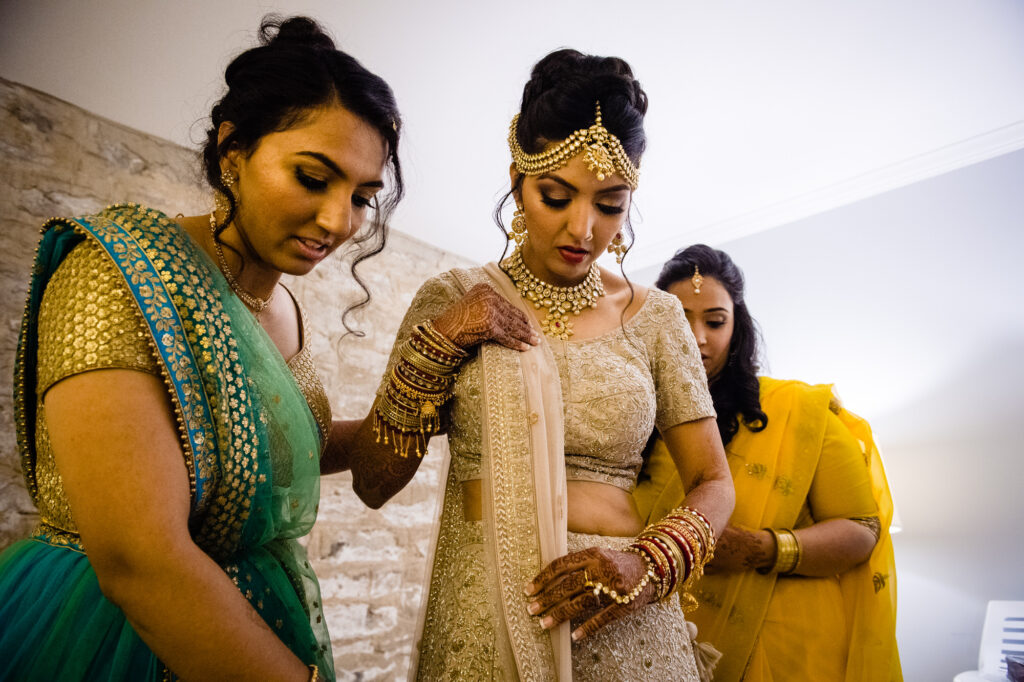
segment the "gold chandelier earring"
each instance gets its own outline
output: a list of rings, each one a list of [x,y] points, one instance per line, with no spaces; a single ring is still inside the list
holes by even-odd
[[[621,233],[617,233],[612,241],[607,248],[607,252],[615,256],[617,264],[621,264],[629,248],[623,241]]]
[[[216,216],[219,212],[227,218],[231,210],[231,203],[225,193],[216,189],[214,191],[214,209],[210,214],[210,221],[211,229],[215,230],[218,226]],[[235,201],[236,208],[237,206],[237,198],[231,188],[237,183],[238,177],[234,172],[227,169],[223,169],[221,175],[221,180],[227,191],[231,193]]]
[[[511,224],[511,229],[508,235],[508,238],[515,241],[517,247],[521,247],[525,241],[527,236],[525,215],[522,207],[517,205]]]

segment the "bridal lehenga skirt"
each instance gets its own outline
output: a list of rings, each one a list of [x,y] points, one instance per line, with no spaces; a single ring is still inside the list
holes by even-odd
[[[422,639],[416,680],[499,680],[516,679],[516,673],[502,670],[495,645],[496,607],[486,580],[481,522],[461,524],[459,560],[441,568],[445,575],[434,581],[436,608],[444,617],[430,620],[440,632],[425,632]],[[669,681],[695,682],[699,679],[689,632],[677,595],[668,600],[648,606],[600,630],[592,636],[572,645],[573,681],[617,682]],[[571,552],[595,546],[622,550],[631,543],[634,538],[579,534],[569,532],[567,549]]]

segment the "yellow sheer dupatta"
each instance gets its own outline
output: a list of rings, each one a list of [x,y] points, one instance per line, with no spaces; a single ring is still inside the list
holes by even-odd
[[[893,519],[894,507],[880,455],[867,421],[844,408],[839,408],[838,417],[861,444],[869,474],[881,524],[879,540],[868,561],[841,576],[840,585],[843,594],[848,630],[851,635],[846,681],[877,680],[903,681],[895,634],[897,595],[894,553],[890,530]]]
[[[768,428],[756,434],[742,427],[727,448],[738,501],[730,523],[751,528],[794,526],[813,477],[824,438],[832,394],[831,385],[813,386],[761,377],[761,405],[768,417]],[[840,581],[850,641],[846,681],[901,679],[894,635],[895,609],[895,572],[889,528],[893,505],[868,423],[845,410],[840,410],[839,418],[861,442],[883,531],[869,561],[842,575]],[[705,576],[696,588],[700,608],[689,617],[699,628],[698,639],[710,642],[724,654],[715,671],[716,682],[741,680],[754,648],[775,587],[776,575],[751,572]],[[644,468],[650,478],[641,483],[634,494],[642,517],[654,522],[683,501],[685,493],[672,459],[660,439]]]

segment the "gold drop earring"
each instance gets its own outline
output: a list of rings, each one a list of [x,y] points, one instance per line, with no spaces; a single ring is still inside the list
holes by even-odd
[[[617,264],[621,264],[625,255],[627,252],[629,247],[624,244],[621,233],[617,233],[612,241],[607,248],[608,253],[615,255]]]
[[[511,229],[509,233],[508,238],[515,241],[517,247],[521,247],[525,241],[527,236],[525,216],[522,207],[517,205],[511,223]]]
[[[226,218],[230,214],[231,204],[226,195],[218,190],[214,190],[214,209],[210,214],[210,219],[211,229],[216,230],[217,226],[216,219],[216,213],[223,213]],[[221,179],[227,191],[233,193],[232,187],[237,183],[237,176],[232,170],[224,169],[221,174]],[[237,198],[234,199],[237,207]]]

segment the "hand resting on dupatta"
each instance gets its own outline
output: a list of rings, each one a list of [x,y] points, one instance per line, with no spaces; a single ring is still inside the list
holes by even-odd
[[[325,454],[321,461],[321,470],[324,474],[351,469],[353,476],[353,489],[363,502],[372,508],[379,508],[410,481],[419,467],[421,457],[400,452],[374,430],[376,403],[368,416],[361,420],[335,420]],[[453,344],[467,352],[484,342],[491,341],[522,352],[541,342],[524,314],[487,284],[478,284],[467,291],[463,297],[446,308],[432,322],[434,329]],[[444,433],[446,429],[446,413],[442,408],[440,427],[432,433],[425,434],[424,440],[429,441],[430,436]]]

